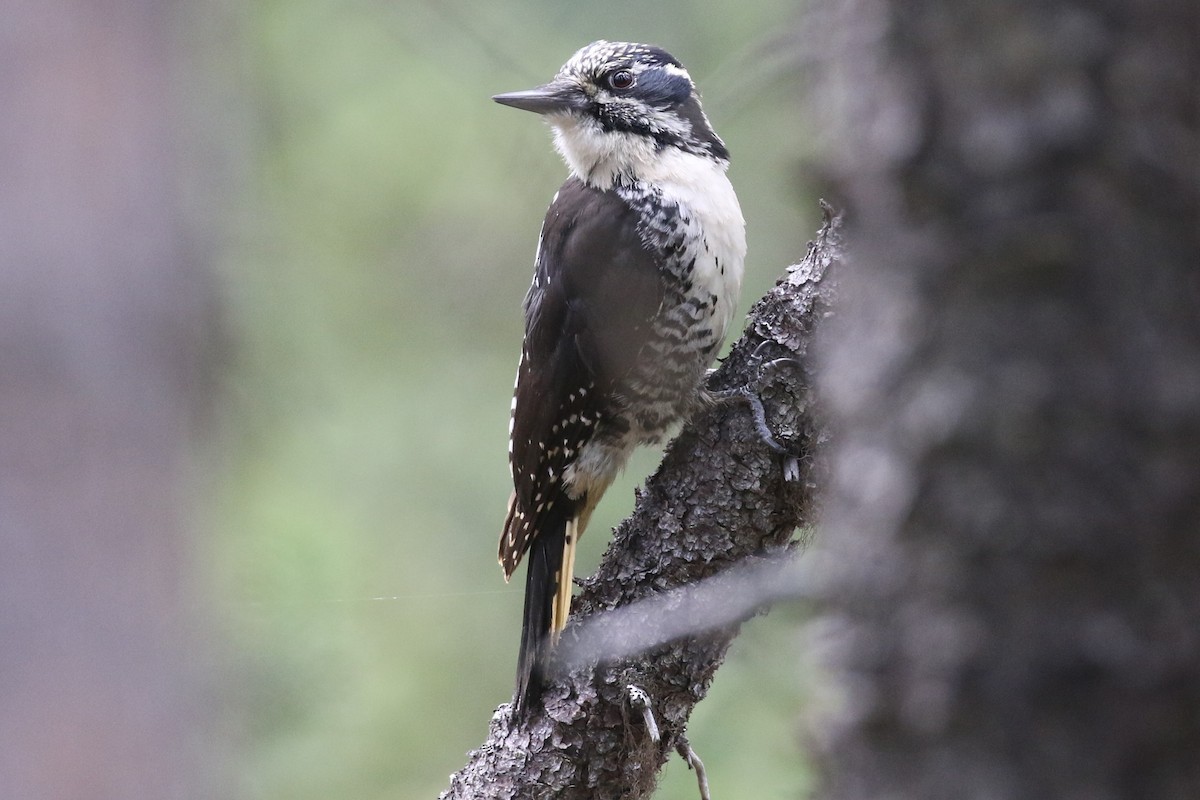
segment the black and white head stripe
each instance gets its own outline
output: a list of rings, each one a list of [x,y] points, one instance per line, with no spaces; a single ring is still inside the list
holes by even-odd
[[[642,135],[652,138],[659,148],[674,147],[728,161],[728,151],[711,126],[701,107],[698,92],[687,70],[671,55],[659,47],[634,43],[598,41],[581,48],[562,68],[555,80],[576,82],[588,99],[584,112],[595,119],[604,130]]]

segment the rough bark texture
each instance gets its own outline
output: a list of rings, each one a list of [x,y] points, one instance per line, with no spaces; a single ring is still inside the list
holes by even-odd
[[[197,746],[206,738],[193,599],[188,596],[190,555],[185,513],[190,440],[207,384],[200,380],[212,295],[205,270],[192,249],[181,209],[173,71],[176,61],[170,3],[133,0],[54,2],[5,2],[0,35],[0,343],[0,797],[27,800],[126,800],[130,798],[204,798],[213,796],[215,766]]]
[[[656,593],[696,582],[754,557],[787,548],[798,526],[811,522],[819,429],[812,414],[811,391],[804,368],[771,370],[765,373],[762,393],[771,429],[801,454],[799,481],[784,481],[781,457],[762,445],[745,404],[718,407],[700,415],[671,444],[657,473],[647,481],[631,517],[619,526],[599,568],[575,599],[572,619],[559,650],[569,650],[583,622]],[[442,798],[638,798],[652,791],[659,770],[683,734],[692,708],[702,699],[739,626],[734,624],[666,644],[632,659],[572,670],[545,691],[546,711],[525,725],[514,724],[506,704],[494,714],[486,742],[454,777]],[[795,356],[806,366],[814,329],[829,312],[835,288],[833,266],[840,254],[835,221],[827,221],[803,262],[795,267],[751,311],[748,328],[709,384],[716,390],[753,383],[762,364],[783,356]],[[631,710],[626,687],[632,684],[648,693],[662,737],[653,742],[639,712]]]
[[[834,800],[973,798],[1200,798],[1200,176],[1197,170],[1197,6],[1192,0],[1080,3],[1010,0],[959,3],[820,0],[812,8],[815,108],[825,110],[833,157],[826,167],[836,197],[848,203],[850,269],[821,374],[835,443],[818,551],[832,584],[820,631],[842,697],[814,725],[825,778],[822,796]]]

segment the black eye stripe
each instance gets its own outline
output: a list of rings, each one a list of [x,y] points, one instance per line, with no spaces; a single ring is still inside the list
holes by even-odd
[[[638,93],[652,103],[671,105],[681,103],[688,99],[691,94],[691,83],[684,76],[671,73],[661,69],[651,69],[645,71],[639,76],[638,85]]]

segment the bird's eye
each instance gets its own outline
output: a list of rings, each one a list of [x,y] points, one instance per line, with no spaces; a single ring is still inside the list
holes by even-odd
[[[610,87],[616,90],[624,90],[630,88],[635,82],[633,72],[624,69],[613,72],[608,76],[607,81]]]

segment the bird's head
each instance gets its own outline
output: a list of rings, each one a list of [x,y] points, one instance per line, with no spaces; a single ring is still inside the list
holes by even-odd
[[[677,169],[680,156],[703,159],[724,168],[728,162],[728,151],[703,112],[697,90],[688,73],[676,59],[658,47],[643,44],[597,41],[579,50],[548,84],[529,90],[496,95],[495,102],[542,114],[555,129],[555,145],[575,174],[584,181],[604,187],[619,179],[654,179],[662,170]]]

